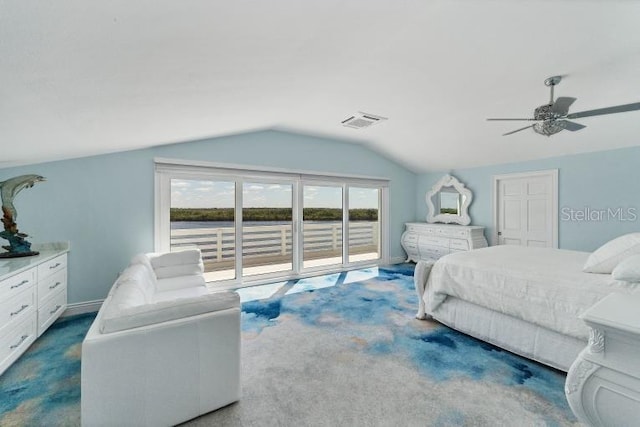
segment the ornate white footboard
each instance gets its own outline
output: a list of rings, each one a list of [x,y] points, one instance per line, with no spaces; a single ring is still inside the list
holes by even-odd
[[[633,296],[618,294],[611,294],[586,311],[581,317],[591,329],[589,343],[586,349],[582,351],[569,370],[565,386],[565,393],[572,410],[581,421],[591,426],[640,426],[640,348],[640,296]]]

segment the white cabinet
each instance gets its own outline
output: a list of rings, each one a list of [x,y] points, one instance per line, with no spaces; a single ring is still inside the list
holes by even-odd
[[[67,303],[67,260],[68,244],[58,243],[37,246],[33,249],[40,251],[40,256],[6,259],[0,260],[0,375],[63,313]]]
[[[566,377],[565,393],[571,408],[581,422],[591,426],[640,426],[640,355],[640,295],[610,294],[585,312],[581,317],[590,328],[589,345],[580,354],[571,367]]]
[[[466,251],[487,246],[487,242],[484,236],[484,227],[443,224],[413,223],[406,223],[406,230],[402,236],[401,243],[407,255],[407,261],[434,260],[453,252]]]

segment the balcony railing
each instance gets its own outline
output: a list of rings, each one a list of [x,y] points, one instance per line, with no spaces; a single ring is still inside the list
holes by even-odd
[[[201,250],[206,272],[233,268],[236,250],[235,239],[235,231],[233,227],[171,229],[171,250],[196,246]],[[243,267],[264,265],[271,263],[292,262],[292,224],[243,226]],[[342,222],[327,222],[325,223],[308,223],[303,226],[304,260],[339,257],[342,253]],[[379,254],[379,223],[366,221],[349,222],[349,255],[362,254]]]

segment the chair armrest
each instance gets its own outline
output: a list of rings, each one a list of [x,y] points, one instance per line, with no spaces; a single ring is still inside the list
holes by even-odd
[[[101,319],[100,332],[105,334],[169,321],[232,308],[240,306],[239,296],[236,292],[225,291],[200,296],[183,298],[132,307],[124,309],[116,309],[110,310],[111,307],[107,307]]]

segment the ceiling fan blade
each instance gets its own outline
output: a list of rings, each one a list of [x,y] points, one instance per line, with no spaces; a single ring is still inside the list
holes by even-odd
[[[561,120],[557,122],[561,124],[564,129],[571,131],[577,131],[582,129],[586,127],[584,125],[566,120]]]
[[[535,125],[531,125],[509,132],[502,135],[505,136],[513,134],[517,132],[519,132],[533,127]]]
[[[533,118],[488,118],[487,121],[537,121],[537,119]]]
[[[551,111],[557,114],[562,115],[566,115],[568,112],[570,106],[575,102],[576,98],[570,97],[560,97],[552,104]]]
[[[631,111],[640,110],[640,102],[636,103],[628,104],[585,111],[569,114],[565,117],[570,119],[601,115],[619,113]]]

